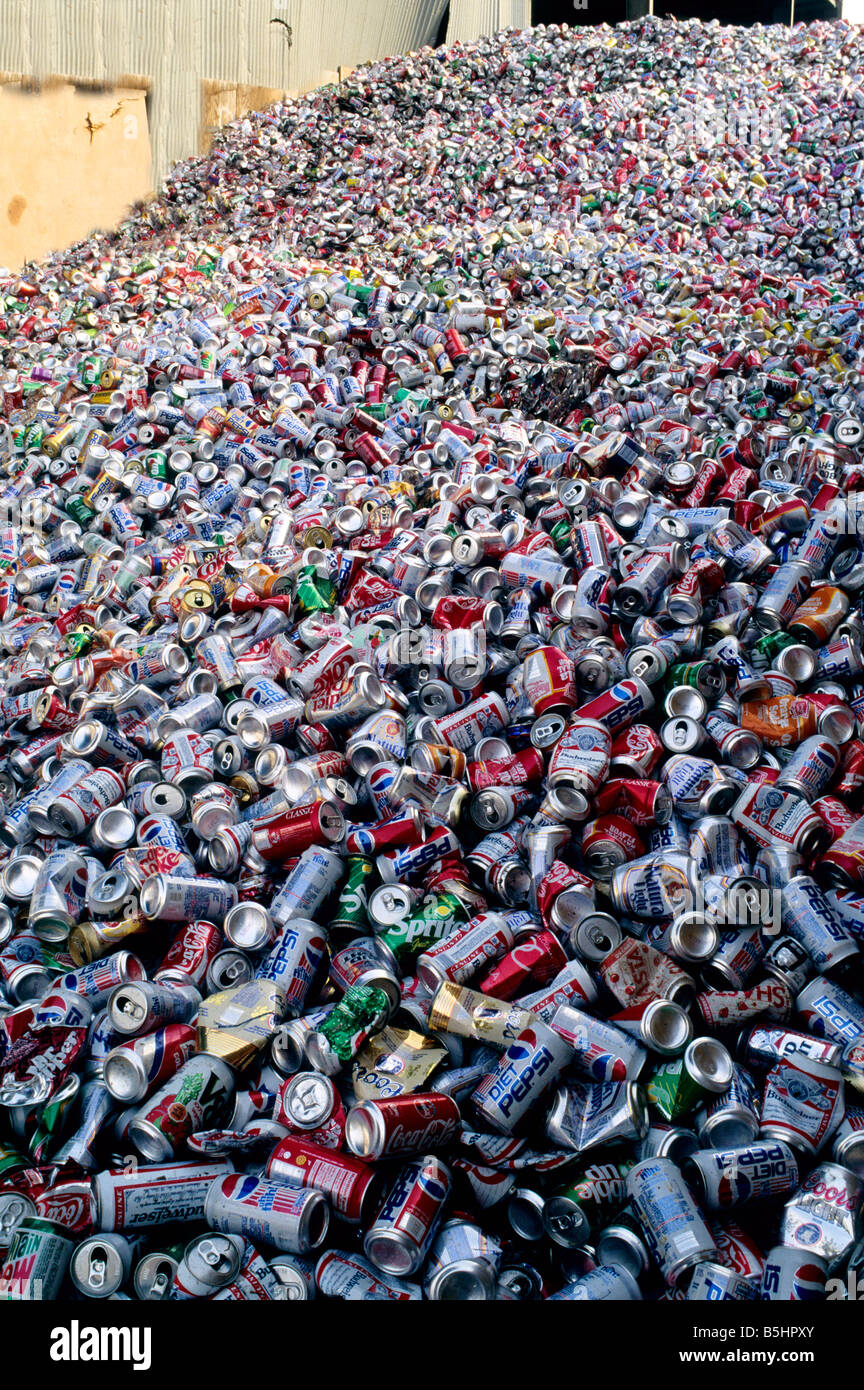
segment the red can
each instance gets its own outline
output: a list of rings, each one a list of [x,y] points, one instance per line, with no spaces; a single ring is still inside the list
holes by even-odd
[[[575,664],[559,647],[548,646],[538,648],[528,656],[523,664],[523,678],[524,690],[536,716],[555,710],[568,710],[577,708],[579,697],[575,679]]]
[[[502,625],[502,611],[499,605],[484,599],[452,594],[444,594],[436,601],[430,616],[431,625],[436,629],[448,631],[464,629],[480,624],[494,634]]]
[[[257,852],[266,862],[284,862],[287,858],[298,855],[310,847],[340,840],[344,834],[345,822],[341,810],[333,801],[319,801],[287,809],[255,825],[252,834],[252,845]]]
[[[409,1094],[379,1101],[365,1100],[353,1106],[346,1122],[346,1144],[351,1152],[364,1159],[377,1160],[381,1158],[439,1148],[452,1140],[461,1126],[461,1115],[456,1102],[449,1096],[435,1092]]]
[[[390,848],[416,846],[422,842],[422,823],[419,808],[407,806],[399,815],[366,825],[357,826],[347,831],[345,842],[348,853],[368,856]]]
[[[854,813],[842,802],[834,796],[823,796],[812,803],[812,808],[829,827],[832,831],[836,840],[859,821],[860,817]]]
[[[520,751],[512,757],[499,760],[469,762],[467,768],[469,784],[474,791],[501,786],[517,786],[540,782],[544,774],[545,767],[542,755],[537,749],[531,747]]]
[[[526,935],[477,982],[476,988],[482,993],[498,999],[509,1000],[531,985],[541,985],[553,979],[567,963],[567,957],[557,938],[548,929]]]
[[[629,819],[618,813],[603,813],[585,824],[582,835],[582,856],[590,872],[600,873],[607,876],[623,864],[640,857],[646,853],[645,844]]]
[[[386,1180],[380,1171],[371,1167],[356,1157],[339,1153],[306,1140],[289,1137],[280,1141],[271,1155],[265,1170],[266,1178],[300,1186],[316,1188],[327,1196],[334,1211],[350,1223],[367,1225],[380,1204]]]
[[[225,944],[220,928],[213,923],[205,920],[189,922],[182,928],[164,957],[153,977],[157,981],[185,984],[190,983],[198,989],[204,985],[210,964]]]
[[[610,771],[628,774],[632,777],[649,777],[664,757],[664,748],[658,734],[650,726],[643,724],[633,724],[614,738],[611,749]]]
[[[636,826],[645,827],[666,824],[670,818],[673,808],[672,797],[664,783],[643,779],[613,778],[600,787],[595,799],[596,808],[601,813],[616,812]]]
[[[94,1225],[94,1214],[92,1188],[90,1179],[71,1179],[58,1182],[34,1195],[36,1215],[42,1219],[54,1222],[67,1228],[82,1238],[92,1232]]]
[[[426,1257],[439,1226],[450,1190],[450,1172],[435,1155],[426,1155],[407,1164],[397,1175],[364,1241],[364,1253],[382,1272],[400,1276],[409,1276],[418,1270]]]

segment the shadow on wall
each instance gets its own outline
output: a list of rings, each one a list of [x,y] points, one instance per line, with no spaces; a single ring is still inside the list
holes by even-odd
[[[145,92],[142,86],[91,90],[62,82],[41,86],[0,85],[0,124],[4,153],[0,169],[0,264],[16,271],[25,260],[36,259],[99,230],[112,227],[133,204],[149,194],[151,159]]]

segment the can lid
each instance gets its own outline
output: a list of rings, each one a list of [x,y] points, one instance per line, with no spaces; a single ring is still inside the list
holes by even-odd
[[[691,1041],[684,1054],[684,1067],[691,1077],[704,1089],[717,1094],[725,1092],[731,1083],[734,1072],[734,1064],[726,1047],[716,1039],[708,1037],[697,1037]]]
[[[130,1103],[142,1097],[146,1088],[146,1079],[144,1063],[140,1056],[129,1048],[121,1047],[112,1050],[105,1059],[102,1073],[104,1082],[111,1095],[119,1101]]]
[[[252,902],[239,902],[226,914],[223,924],[223,932],[230,943],[241,950],[254,952],[265,949],[274,939],[275,931],[272,918],[268,910],[262,905]]]
[[[489,1300],[495,1298],[496,1282],[494,1270],[487,1261],[479,1259],[466,1259],[453,1262],[436,1271],[425,1286],[426,1298],[431,1301],[472,1301]]]
[[[657,999],[650,1002],[640,1017],[640,1031],[644,1041],[655,1051],[669,1055],[680,1053],[691,1039],[693,1027],[690,1017],[682,1007],[669,999]]]
[[[646,1246],[636,1231],[630,1225],[620,1222],[607,1227],[598,1235],[596,1243],[596,1253],[598,1264],[613,1266],[618,1272],[623,1272],[637,1280],[648,1271],[650,1259]]]
[[[114,849],[125,849],[135,841],[137,823],[133,814],[125,806],[113,806],[105,809],[98,815],[91,829],[91,838],[99,845]]]
[[[40,871],[42,861],[34,854],[16,854],[8,862],[0,875],[0,883],[5,897],[15,902],[25,902],[30,900]]]
[[[334,1084],[319,1072],[300,1072],[293,1077],[281,1091],[281,1106],[290,1117],[292,1123],[302,1129],[313,1130],[329,1118],[338,1099]],[[354,1106],[349,1113],[349,1119],[359,1107]],[[346,1123],[346,1138],[351,1146]]]
[[[623,934],[621,927],[614,917],[607,913],[595,912],[584,916],[570,934],[570,945],[575,952],[588,961],[601,962],[620,944]]]
[[[590,1234],[590,1225],[586,1214],[575,1199],[565,1194],[556,1194],[546,1200],[543,1210],[543,1223],[547,1236],[558,1245],[567,1248],[580,1248]]]
[[[541,1239],[545,1230],[544,1216],[546,1201],[540,1193],[528,1188],[513,1188],[510,1193],[507,1202],[507,1218],[512,1229],[516,1236],[526,1241],[533,1242]]]
[[[118,1250],[106,1237],[95,1236],[79,1245],[73,1255],[69,1270],[71,1278],[78,1290],[93,1298],[107,1298],[119,1288],[125,1277],[124,1263]]]

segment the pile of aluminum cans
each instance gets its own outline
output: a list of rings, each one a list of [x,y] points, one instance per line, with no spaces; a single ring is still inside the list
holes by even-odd
[[[0,1299],[732,1300],[853,1298],[864,1260],[857,1223],[864,1185],[864,501],[864,264],[864,37],[845,24],[743,30],[646,20],[612,29],[541,28],[391,59],[232,125],[118,228],[0,280],[0,729]]]

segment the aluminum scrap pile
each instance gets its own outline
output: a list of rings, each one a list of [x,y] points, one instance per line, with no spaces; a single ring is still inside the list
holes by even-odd
[[[864,37],[846,24],[742,29],[646,20],[611,29],[541,28],[381,61],[334,85],[234,123],[119,227],[0,280],[2,438],[0,625],[0,1298],[668,1300],[833,1298],[864,1265],[855,1223],[864,1185],[864,678],[862,600]]]

